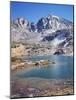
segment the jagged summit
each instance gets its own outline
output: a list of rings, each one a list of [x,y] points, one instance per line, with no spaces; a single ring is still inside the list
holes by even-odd
[[[73,23],[63,18],[61,18],[57,16],[53,15],[49,15],[48,17],[42,17],[41,20],[40,18],[36,24],[32,22],[30,22],[26,19],[22,18],[17,18],[16,20],[12,21],[14,23],[11,23],[15,26],[20,28],[21,27],[22,28],[29,29],[29,31],[33,32],[31,31],[36,32],[41,32],[48,29],[55,30],[55,31],[58,30],[71,28],[72,24]]]
[[[52,42],[52,46],[59,47],[57,46],[61,47],[72,46],[73,44],[73,23],[63,18],[53,15],[48,15],[50,16],[40,18],[37,23],[30,22],[26,19],[22,18],[18,18],[15,20],[11,22],[11,37],[12,41],[26,42],[26,40],[29,44],[30,42],[33,43],[42,43],[49,42],[51,44]],[[54,42],[58,41],[57,42],[57,43]]]

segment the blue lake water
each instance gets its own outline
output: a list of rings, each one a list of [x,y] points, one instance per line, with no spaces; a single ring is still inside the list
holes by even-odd
[[[38,78],[53,79],[73,79],[73,56],[59,56],[55,55],[51,56],[52,55],[48,56],[34,56],[27,58],[23,57],[22,59],[26,60],[26,59],[34,61],[44,60],[48,60],[53,61],[56,63],[54,64],[48,64],[48,65],[44,67],[45,66],[38,66],[35,68],[29,71],[25,72],[26,71],[19,73],[17,73],[17,77],[22,78]]]

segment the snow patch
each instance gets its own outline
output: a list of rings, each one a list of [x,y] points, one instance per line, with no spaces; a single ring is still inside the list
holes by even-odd
[[[55,46],[55,47],[67,39],[60,40],[56,38],[52,41],[53,46]]]

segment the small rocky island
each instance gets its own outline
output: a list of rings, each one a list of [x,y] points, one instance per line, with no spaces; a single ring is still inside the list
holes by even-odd
[[[55,64],[55,62],[47,60],[33,61],[27,60],[23,61],[22,59],[18,58],[16,58],[12,57],[12,64],[13,64],[11,68],[12,71],[25,68],[26,70],[27,66],[29,68],[30,66],[30,68],[34,67],[38,67],[38,65],[40,69],[40,66],[45,65],[51,64]]]

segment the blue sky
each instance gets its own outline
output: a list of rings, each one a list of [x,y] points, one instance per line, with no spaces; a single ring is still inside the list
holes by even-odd
[[[22,17],[27,19],[28,20],[32,22],[36,22],[35,23],[42,17],[47,17],[50,13],[50,15],[54,15],[62,17],[73,22],[73,6],[71,5],[61,5],[51,4],[53,5],[49,4],[41,4],[37,3],[39,4],[35,3],[31,3],[17,2],[11,2],[11,7],[10,5],[11,9],[11,19],[14,20],[14,19]]]

